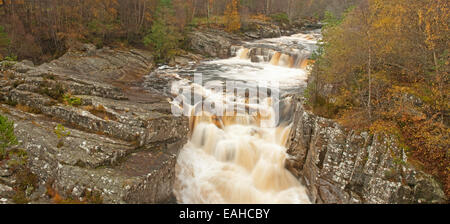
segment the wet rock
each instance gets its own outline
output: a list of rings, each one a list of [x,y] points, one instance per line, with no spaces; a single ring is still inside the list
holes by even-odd
[[[185,67],[191,64],[197,63],[204,59],[203,58],[201,55],[194,54],[189,52],[182,52],[181,55],[176,56],[170,61],[169,65],[172,66],[180,66]]]
[[[252,56],[251,57],[251,62],[258,63],[263,62],[265,61],[264,56],[254,55]]]
[[[394,137],[380,134],[372,135],[368,133],[356,133],[345,129],[333,121],[316,116],[304,110],[302,97],[297,97],[297,101],[294,118],[294,124],[288,144],[288,153],[290,157],[286,164],[287,168],[295,175],[304,180],[309,191],[310,197],[314,203],[435,203],[443,203],[447,200],[441,187],[433,177],[422,172],[408,163],[406,153],[397,143]]]

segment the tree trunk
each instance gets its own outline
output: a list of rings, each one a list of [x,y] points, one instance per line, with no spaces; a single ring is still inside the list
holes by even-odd
[[[207,24],[209,28],[210,25],[210,18],[211,4],[210,0],[207,0]]]
[[[372,87],[371,89],[372,83],[371,65],[372,63],[372,54],[370,46],[370,32],[368,31],[369,44],[368,55],[368,71],[369,85],[368,89],[369,87],[368,106],[369,119],[372,119],[371,103],[372,93]]]
[[[266,15],[269,15],[270,13],[271,0],[266,0],[266,4],[265,11]]]
[[[195,18],[196,10],[196,0],[193,0],[192,15],[191,21],[192,20]]]
[[[438,83],[439,88],[440,96],[439,95],[440,100],[439,104],[441,111],[440,110],[441,116],[441,122],[443,125],[444,121],[444,116],[445,110],[444,105],[445,103],[444,99],[443,88],[444,78],[439,75],[438,59],[437,58],[436,51],[433,51],[434,64],[435,64],[436,79]]]

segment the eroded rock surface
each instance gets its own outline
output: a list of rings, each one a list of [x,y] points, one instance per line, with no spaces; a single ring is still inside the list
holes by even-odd
[[[196,30],[188,34],[188,39],[189,47],[195,52],[205,56],[216,58],[222,58],[222,59],[231,57],[231,52],[230,50],[232,45],[242,45],[242,37],[224,32],[219,30],[210,29],[208,30]]]
[[[348,131],[333,121],[316,116],[304,110],[302,97],[297,97],[293,129],[288,145],[288,152],[291,157],[287,162],[287,168],[302,180],[309,190],[309,195],[313,203],[445,203],[447,199],[439,183],[431,176],[421,171],[408,163],[406,152],[398,145],[393,137],[382,134],[357,133],[353,131]]]
[[[148,74],[153,67],[152,56],[147,52],[136,50],[120,51],[106,48],[98,50],[92,45],[85,45],[79,49],[72,50],[57,60],[36,67],[28,63],[17,63],[4,72],[5,78],[0,81],[0,96],[3,102],[1,114],[14,121],[16,135],[20,142],[20,147],[27,151],[30,170],[39,177],[41,188],[49,184],[64,197],[81,198],[86,191],[100,192],[104,203],[162,203],[171,200],[176,156],[187,140],[188,132],[188,120],[184,117],[174,117],[171,113],[168,98],[158,91],[145,89],[142,85],[143,76]],[[11,196],[7,183],[1,183],[0,197]]]

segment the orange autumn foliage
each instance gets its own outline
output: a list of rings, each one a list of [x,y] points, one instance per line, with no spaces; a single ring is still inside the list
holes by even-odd
[[[323,31],[324,44],[313,68],[307,93],[309,105],[315,112],[325,116],[338,119],[343,124],[352,128],[388,133],[397,137],[399,142],[409,153],[409,157],[425,171],[436,177],[443,184],[446,195],[450,198],[450,131],[449,127],[450,115],[450,86],[449,79],[450,63],[449,40],[450,2],[443,0],[425,0],[421,1],[411,0],[367,0],[365,4],[359,5],[347,13],[344,18],[331,18]]]
[[[239,12],[239,4],[237,0],[231,0],[231,1],[227,6],[225,12],[226,27],[226,31],[230,32],[234,32],[240,29],[241,28],[241,24]]]

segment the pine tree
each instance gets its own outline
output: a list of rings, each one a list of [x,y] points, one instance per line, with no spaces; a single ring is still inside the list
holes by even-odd
[[[144,37],[143,42],[146,46],[150,46],[154,49],[155,53],[155,58],[157,62],[166,62],[174,57],[179,46],[180,35],[173,23],[175,19],[173,13],[171,0],[160,0],[156,13],[156,19],[153,24],[149,33]]]
[[[3,57],[2,54],[6,54],[8,50],[7,48],[9,47],[10,43],[10,41],[7,34],[2,26],[0,26],[0,59],[1,61]]]
[[[18,144],[17,138],[16,137],[14,133],[14,122],[8,120],[8,118],[4,116],[0,115],[0,160],[5,156],[6,152],[6,150],[10,147]]]

